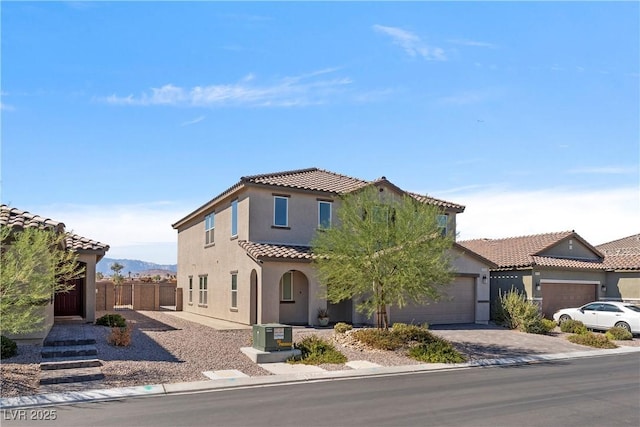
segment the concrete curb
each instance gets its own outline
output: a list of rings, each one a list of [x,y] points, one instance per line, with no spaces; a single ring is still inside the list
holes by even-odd
[[[229,378],[191,382],[151,385],[120,388],[46,394],[39,395],[4,398],[0,399],[0,409],[11,409],[60,405],[96,401],[114,400],[135,397],[198,392],[283,384],[299,382],[320,381],[366,377],[443,371],[461,369],[528,364],[578,358],[595,357],[621,354],[640,353],[640,347],[621,347],[614,349],[596,350],[493,359],[485,359],[457,364],[425,364],[369,368],[353,370],[316,372],[240,378]]]

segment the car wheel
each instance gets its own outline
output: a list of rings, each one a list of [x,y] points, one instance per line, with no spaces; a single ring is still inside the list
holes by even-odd
[[[620,321],[622,322],[616,322],[615,327],[623,328],[629,332],[631,332],[631,329],[628,323]]]
[[[568,315],[564,314],[562,315],[561,315],[559,319],[559,323],[561,324],[568,320],[571,320],[571,317]]]

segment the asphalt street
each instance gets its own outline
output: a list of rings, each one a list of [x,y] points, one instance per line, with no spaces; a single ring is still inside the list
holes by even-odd
[[[256,386],[243,389],[211,391],[37,408],[4,410],[2,414],[2,427],[18,425],[75,426],[318,426],[549,426],[640,426],[640,358],[635,354],[563,360],[541,363],[468,369],[353,379],[308,381],[276,386]]]

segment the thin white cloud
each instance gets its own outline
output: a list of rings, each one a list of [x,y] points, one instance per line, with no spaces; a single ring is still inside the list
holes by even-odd
[[[472,90],[459,92],[439,99],[439,102],[443,104],[458,105],[467,105],[476,104],[502,97],[503,90],[498,88],[488,88],[486,89]]]
[[[640,232],[640,227],[637,220],[640,216],[639,187],[628,187],[597,190],[590,190],[567,188],[555,188],[525,191],[497,188],[466,191],[448,195],[446,199],[466,206],[465,212],[457,216],[457,229],[460,240],[479,238],[500,238],[570,230],[574,230],[593,245],[600,244]]]
[[[351,79],[345,77],[325,78],[318,78],[336,72],[337,68],[329,68],[298,76],[285,77],[267,85],[260,85],[255,83],[256,77],[252,74],[247,75],[237,83],[200,86],[189,88],[168,84],[137,96],[130,94],[126,96],[111,95],[101,100],[113,105],[135,105],[196,106],[200,107],[221,106],[285,107],[310,105],[327,103],[336,95],[343,92],[352,83]]]
[[[608,166],[604,167],[589,167],[572,169],[567,171],[567,173],[572,174],[594,174],[617,175],[624,175],[628,174],[637,173],[638,169],[634,167],[612,166]]]
[[[175,263],[176,253],[177,232],[170,226],[191,211],[198,203],[156,202],[152,203],[110,205],[90,205],[60,204],[31,207],[28,210],[44,217],[63,222],[67,231],[71,231],[84,237],[101,242],[110,246],[107,257],[118,257],[123,253],[128,253],[127,257],[160,263]]]
[[[465,39],[451,39],[446,41],[450,42],[449,43],[466,46],[476,47],[480,47],[493,49],[497,49],[499,47],[498,46],[492,43],[485,42]]]
[[[14,107],[11,105],[0,102],[0,110],[3,111],[15,111],[15,107]]]
[[[204,120],[205,118],[205,116],[200,116],[188,121],[183,122],[180,126],[184,127],[185,126],[189,126],[200,122]]]
[[[393,43],[401,47],[409,56],[414,57],[419,56],[427,60],[446,61],[447,58],[443,49],[438,47],[431,47],[417,35],[404,29],[375,24],[372,27],[375,31],[391,37]]]

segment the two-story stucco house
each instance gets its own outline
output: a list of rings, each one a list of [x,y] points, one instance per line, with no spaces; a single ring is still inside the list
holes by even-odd
[[[372,323],[375,319],[368,319],[356,311],[352,300],[330,305],[324,298],[313,268],[310,243],[318,227],[331,226],[342,195],[370,185],[399,195],[408,194],[421,202],[436,205],[442,209],[440,220],[447,233],[456,234],[456,215],[464,211],[464,206],[402,190],[383,177],[374,181],[366,181],[315,168],[241,177],[240,181],[172,225],[178,231],[178,286],[183,289],[185,311],[244,324],[268,323],[301,324],[317,324],[316,314],[319,307],[328,307],[332,322]],[[449,299],[435,304],[390,309],[389,317],[392,322],[449,323],[487,322],[489,318],[489,270],[493,262],[454,244],[456,277],[447,292]]]

